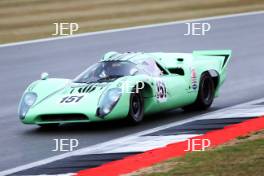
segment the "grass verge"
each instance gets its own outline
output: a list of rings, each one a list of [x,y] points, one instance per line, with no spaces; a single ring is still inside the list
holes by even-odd
[[[195,18],[252,11],[264,10],[264,0],[198,0],[164,0],[106,0],[97,0],[95,1],[85,0],[2,0],[0,2],[0,44],[19,41],[43,38],[53,37],[51,34],[55,32],[55,27],[53,23],[60,22],[74,22],[79,24],[80,28],[79,33],[97,31],[109,29],[126,27],[172,21]]]
[[[196,152],[188,153],[185,157],[177,158],[160,163],[151,167],[145,168],[130,174],[126,174],[126,176],[262,176],[264,172],[264,130],[247,136],[240,137],[225,144],[208,150],[203,152]]]

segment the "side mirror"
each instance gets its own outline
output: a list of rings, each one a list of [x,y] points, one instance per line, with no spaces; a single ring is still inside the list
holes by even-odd
[[[45,80],[48,79],[49,75],[47,72],[43,72],[42,74],[41,72],[41,80]]]

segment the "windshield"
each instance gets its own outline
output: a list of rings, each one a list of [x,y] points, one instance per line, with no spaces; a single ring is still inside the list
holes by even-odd
[[[134,63],[127,61],[102,61],[104,62],[100,62],[90,67],[76,78],[74,81],[75,82],[81,83],[100,82],[111,81],[117,78],[124,76],[133,75],[137,73],[138,73],[138,69]]]

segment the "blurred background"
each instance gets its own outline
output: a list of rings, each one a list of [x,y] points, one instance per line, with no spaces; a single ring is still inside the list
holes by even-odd
[[[78,32],[79,33],[126,27],[172,21],[210,16],[236,13],[263,10],[264,8],[264,0],[0,0],[0,44],[19,41],[20,41],[50,37],[55,37],[51,35],[55,31],[55,27],[53,23],[62,22],[71,22],[78,23],[80,28]]]

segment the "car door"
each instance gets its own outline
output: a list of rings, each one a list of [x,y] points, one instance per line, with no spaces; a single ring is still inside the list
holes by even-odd
[[[157,91],[157,99],[160,105],[166,109],[168,109],[180,107],[185,105],[189,103],[188,96],[188,88],[189,86],[183,76],[175,74],[171,74],[167,73],[169,74],[164,74],[160,76],[160,78],[156,81]]]
[[[183,75],[176,74],[172,74],[167,70],[165,69],[158,63],[153,59],[147,59],[149,60],[145,60],[140,64],[144,65],[144,70],[150,75],[151,75],[154,81],[155,86],[154,90],[155,94],[155,103],[154,108],[161,110],[176,108],[187,104],[188,100],[188,91],[189,85]]]

